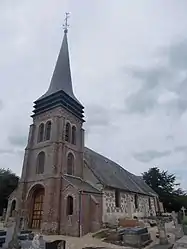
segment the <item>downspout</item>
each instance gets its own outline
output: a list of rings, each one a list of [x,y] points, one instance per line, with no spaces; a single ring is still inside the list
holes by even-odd
[[[82,237],[82,195],[83,191],[79,191],[79,237]]]
[[[58,229],[58,233],[60,236],[61,224],[61,202],[62,196],[61,198],[62,192],[61,194],[62,190],[62,178],[60,175],[60,189],[59,204],[59,216]]]
[[[59,199],[59,216],[58,229],[58,233],[60,236],[61,224],[61,208],[62,204],[61,206],[62,198],[62,170],[63,162],[63,158],[62,153],[63,155],[62,150],[62,142],[61,144],[61,151],[60,149],[61,153],[61,160],[60,175],[60,192],[59,196],[60,194]]]

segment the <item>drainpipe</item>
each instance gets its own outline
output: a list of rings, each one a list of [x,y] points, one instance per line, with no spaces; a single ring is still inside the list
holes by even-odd
[[[61,212],[62,202],[62,188],[63,186],[62,181],[64,181],[63,176],[62,178],[63,174],[63,167],[62,169],[63,165],[63,152],[61,153],[61,157],[60,164],[61,162],[60,170],[59,174],[60,172],[60,188],[59,203],[59,216],[58,229],[58,233],[60,236],[61,226],[61,220],[62,216],[61,214],[62,210]],[[62,151],[63,145],[62,147],[62,143],[61,142],[60,151]]]
[[[59,204],[59,216],[58,229],[58,233],[60,236],[61,224],[61,208],[62,196],[61,198],[62,192],[62,178],[60,173],[60,189]]]
[[[82,195],[83,191],[79,191],[79,237],[82,237]]]

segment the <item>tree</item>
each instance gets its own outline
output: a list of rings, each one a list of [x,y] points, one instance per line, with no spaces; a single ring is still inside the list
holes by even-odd
[[[176,183],[176,176],[173,174],[169,174],[168,171],[162,171],[157,167],[153,167],[148,170],[148,172],[144,172],[142,175],[144,180],[159,196],[160,201],[163,202],[164,208],[168,211],[173,211],[171,210],[179,211],[179,209],[183,206],[187,207],[187,197],[185,192],[180,188],[176,189],[176,187],[180,185]]]
[[[0,215],[2,215],[3,208],[6,208],[8,203],[8,198],[10,194],[15,190],[18,185],[19,177],[14,174],[10,169],[6,169],[0,168]]]

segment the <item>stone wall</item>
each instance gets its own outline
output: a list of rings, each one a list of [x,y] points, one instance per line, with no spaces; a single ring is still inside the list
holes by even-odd
[[[120,207],[116,207],[115,202],[115,191],[113,190],[105,190],[103,196],[103,222],[116,222],[114,221],[121,217],[133,218],[133,216],[141,217],[145,217],[149,216],[152,212],[153,215],[156,215],[154,203],[154,199],[155,198],[146,196],[140,195],[138,195],[138,209],[135,209],[135,194],[133,194],[125,192],[120,192]],[[150,197],[150,202],[149,204],[149,199]]]
[[[61,209],[60,220],[61,218],[60,225],[60,234],[71,236],[79,236],[79,228],[80,230],[79,223],[79,209],[80,205],[79,200],[79,193],[76,188],[69,184],[68,183],[67,181],[64,181],[63,188],[64,190],[61,195]],[[71,196],[73,199],[73,214],[71,215],[67,215],[67,200],[68,196]]]
[[[146,196],[140,195],[138,197],[138,204],[139,202],[138,208],[135,212],[137,213],[137,216],[146,217],[150,216],[152,213],[152,215],[156,215],[156,208],[154,203],[154,199],[155,198]]]

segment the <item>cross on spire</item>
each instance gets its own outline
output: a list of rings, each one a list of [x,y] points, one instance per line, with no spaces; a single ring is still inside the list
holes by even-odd
[[[69,24],[68,23],[68,19],[70,14],[71,13],[67,12],[65,14],[64,25],[63,23],[64,32],[67,33],[68,31]]]

